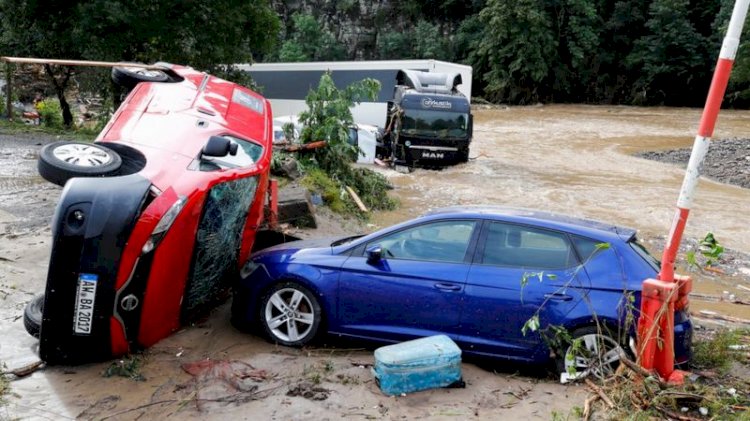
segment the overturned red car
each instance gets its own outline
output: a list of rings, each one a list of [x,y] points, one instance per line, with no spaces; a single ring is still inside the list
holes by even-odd
[[[201,312],[226,297],[230,283],[251,251],[257,229],[263,221],[273,138],[272,112],[268,101],[249,89],[187,67],[166,64],[160,71],[137,68],[113,68],[113,81],[132,90],[94,143],[58,142],[46,146],[40,151],[39,172],[45,179],[64,186],[53,220],[53,242],[45,294],[31,302],[24,313],[27,330],[40,338],[39,356],[48,363],[73,364],[107,359],[154,344]]]

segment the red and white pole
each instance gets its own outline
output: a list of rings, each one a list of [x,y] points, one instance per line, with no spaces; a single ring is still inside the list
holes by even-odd
[[[727,32],[724,39],[696,137],[678,200],[677,208],[662,258],[661,270],[657,279],[664,281],[674,281],[674,265],[690,209],[693,202],[696,186],[700,176],[701,166],[707,152],[730,75],[734,60],[739,44],[739,40],[748,10],[749,0],[736,0]]]
[[[739,40],[747,13],[750,0],[736,0],[726,35],[724,39],[686,172],[677,203],[677,208],[663,253],[660,271],[656,279],[648,279],[643,282],[640,318],[638,324],[639,353],[638,358],[642,367],[648,370],[655,370],[662,379],[676,383],[683,383],[683,373],[674,370],[674,311],[686,308],[688,304],[688,295],[692,286],[691,278],[674,275],[674,267],[681,240],[693,200],[703,161],[708,150],[713,132],[739,44]]]

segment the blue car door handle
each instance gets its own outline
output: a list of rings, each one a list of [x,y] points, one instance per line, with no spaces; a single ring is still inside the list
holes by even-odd
[[[572,300],[573,297],[569,295],[558,293],[548,293],[544,295],[545,300],[546,299],[564,301],[568,301]]]
[[[445,291],[457,291],[461,290],[461,286],[459,285],[452,284],[448,283],[438,283],[434,284],[435,288]]]

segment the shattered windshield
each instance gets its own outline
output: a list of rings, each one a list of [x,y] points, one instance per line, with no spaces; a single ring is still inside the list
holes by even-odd
[[[424,110],[416,109],[405,109],[401,127],[403,133],[409,135],[416,135],[442,138],[467,137],[467,126],[469,119],[468,114],[445,111]]]

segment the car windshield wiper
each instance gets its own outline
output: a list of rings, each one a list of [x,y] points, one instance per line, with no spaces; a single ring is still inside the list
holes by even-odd
[[[332,243],[331,242],[331,247],[333,247],[348,243],[356,239],[360,238],[364,236],[364,235],[359,234],[361,235],[358,235],[347,237],[340,239],[337,240]]]

